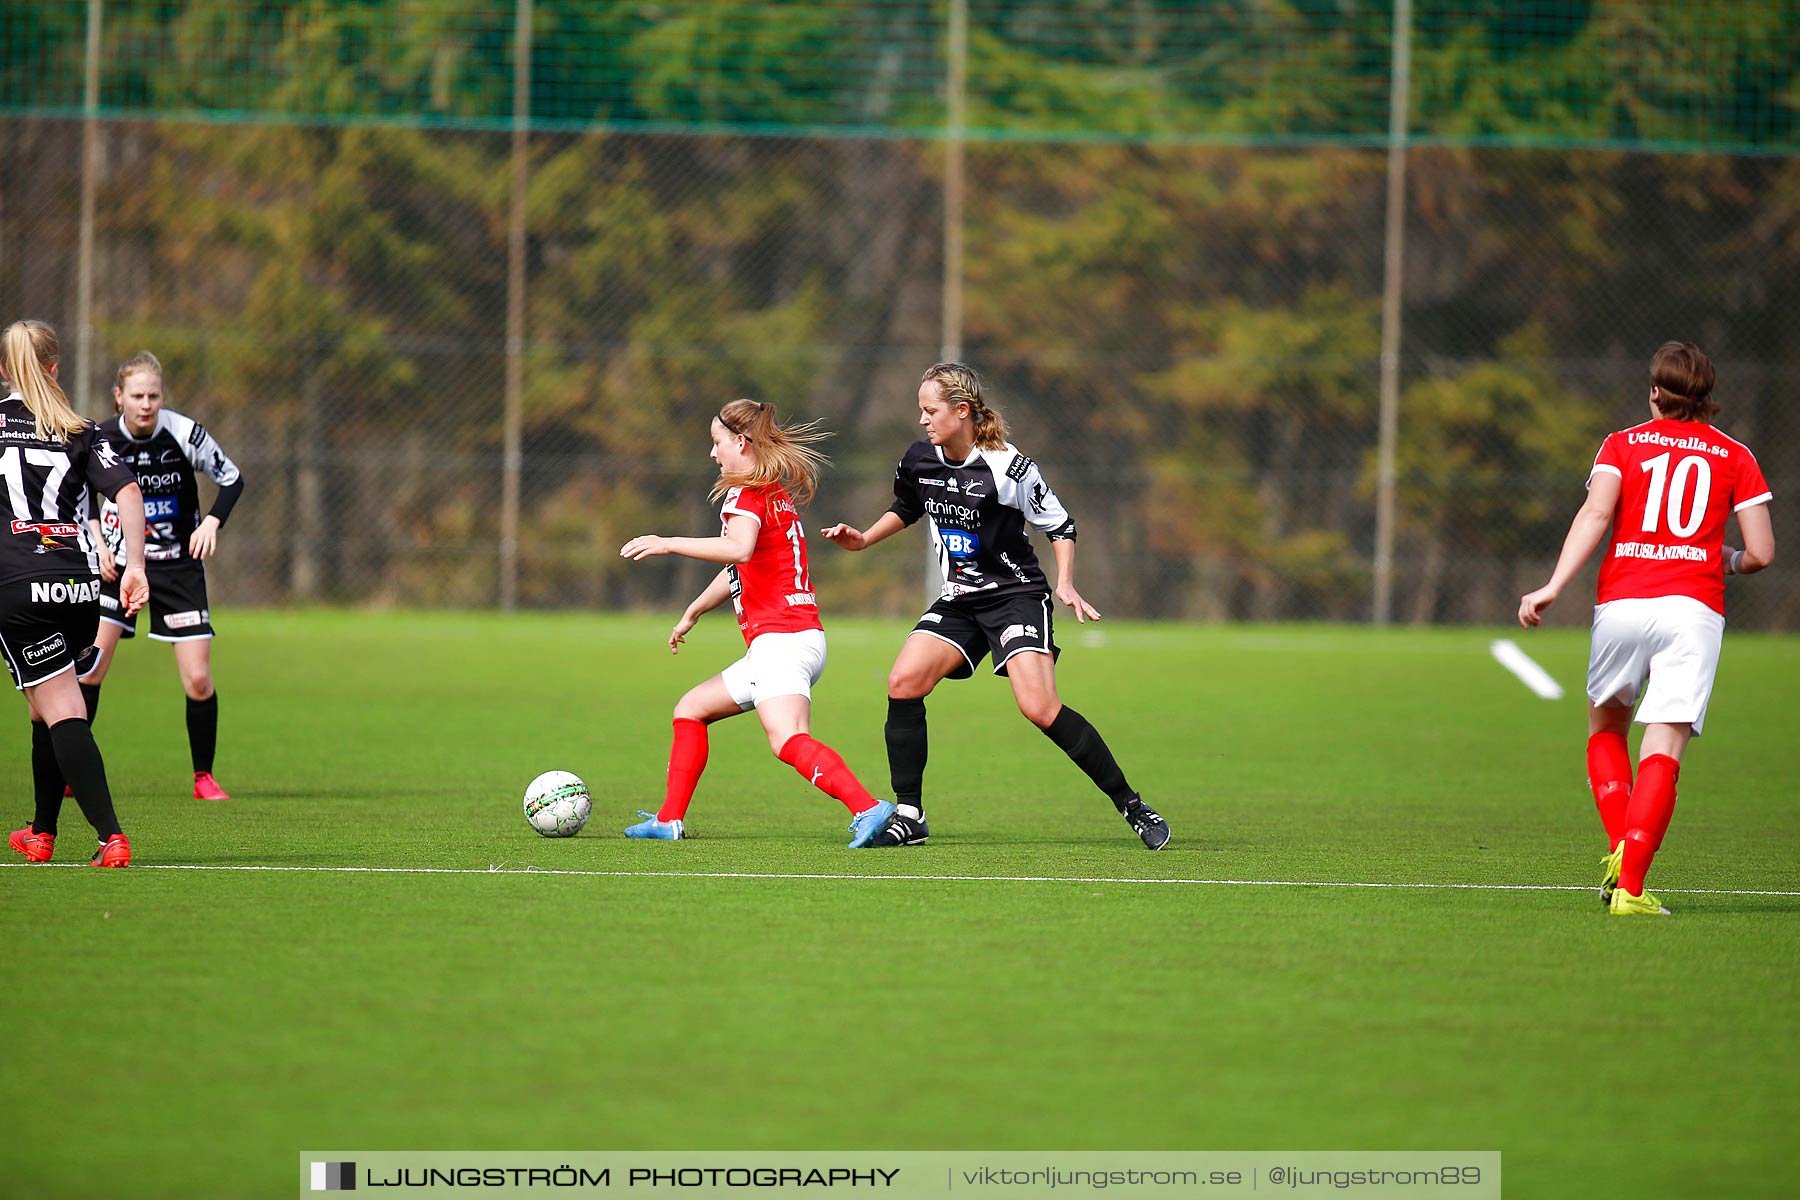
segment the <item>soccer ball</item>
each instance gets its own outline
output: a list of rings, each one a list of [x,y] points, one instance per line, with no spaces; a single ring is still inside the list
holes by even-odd
[[[547,837],[569,837],[578,833],[588,821],[591,813],[591,795],[582,780],[570,772],[553,770],[542,774],[531,781],[524,794],[523,811],[528,824],[538,833]]]

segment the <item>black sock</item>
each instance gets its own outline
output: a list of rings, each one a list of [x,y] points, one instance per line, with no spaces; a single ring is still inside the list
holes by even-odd
[[[1136,797],[1105,741],[1088,720],[1065,704],[1055,719],[1043,732],[1105,792],[1120,812]]]
[[[91,728],[95,724],[99,705],[101,684],[94,684],[80,683],[79,688],[86,703],[89,723]]]
[[[66,783],[57,761],[49,727],[45,722],[35,721],[31,723],[32,739],[32,764],[35,805],[35,815],[31,826],[36,832],[55,836]]]
[[[925,703],[922,698],[900,699],[889,697],[888,714],[884,729],[890,768],[890,778],[896,806],[909,806],[919,813],[918,819],[923,819],[922,782],[928,755],[928,735]]]
[[[77,802],[102,842],[121,831],[114,809],[100,751],[93,737],[89,723],[83,718],[69,718],[57,723],[49,731],[59,769],[74,791]]]
[[[212,772],[217,737],[218,705],[216,692],[204,700],[187,699],[186,719],[193,769],[196,774]]]

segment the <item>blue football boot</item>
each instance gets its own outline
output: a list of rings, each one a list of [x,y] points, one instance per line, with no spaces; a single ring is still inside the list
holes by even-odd
[[[625,837],[639,839],[682,840],[685,836],[683,820],[661,821],[652,813],[638,809],[638,815],[646,819],[625,829]]]
[[[849,848],[866,848],[876,836],[886,829],[896,812],[896,806],[888,801],[878,801],[874,806],[853,818],[849,827],[853,837],[848,844]]]

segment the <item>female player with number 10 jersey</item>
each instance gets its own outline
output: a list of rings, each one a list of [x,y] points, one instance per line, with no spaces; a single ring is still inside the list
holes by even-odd
[[[1603,863],[1601,897],[1614,915],[1665,915],[1668,910],[1644,890],[1644,878],[1672,818],[1681,757],[1690,738],[1700,736],[1719,660],[1724,622],[1725,575],[1760,572],[1774,559],[1774,541],[1767,504],[1772,494],[1750,449],[1711,427],[1715,371],[1706,356],[1692,343],[1668,342],[1652,356],[1649,421],[1608,436],[1589,474],[1589,497],[1577,513],[1549,582],[1520,599],[1520,624],[1533,627],[1598,545],[1607,543],[1599,574],[1587,683],[1589,705],[1588,778],[1611,848]],[[1626,736],[1635,704],[1644,732],[1634,784]],[[1745,544],[1740,551],[1724,544],[1726,519],[1735,512]]]
[[[781,427],[773,405],[741,398],[728,404],[710,421],[711,457],[721,470],[711,498],[721,501],[721,535],[709,538],[638,536],[623,545],[620,554],[633,561],[673,554],[724,566],[673,627],[667,644],[674,654],[701,615],[731,600],[748,650],[742,659],[689,690],[675,706],[666,795],[660,810],[624,831],[634,839],[680,840],[686,836],[685,814],[708,758],[708,724],[755,708],[777,758],[850,810],[850,848],[863,848],[890,823],[895,805],[873,798],[836,752],[810,735],[811,688],[823,674],[828,650],[809,573],[806,545],[796,503],[811,499],[824,457],[810,445],[826,436],[813,424]]]

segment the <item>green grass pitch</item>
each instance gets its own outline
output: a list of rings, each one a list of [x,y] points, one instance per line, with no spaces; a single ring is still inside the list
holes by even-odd
[[[1517,637],[1572,693],[1538,701],[1487,656],[1494,631],[1063,625],[1062,696],[1092,719],[1175,832],[1169,850],[1153,856],[989,676],[943,686],[931,700],[930,845],[901,851],[848,852],[845,813],[772,758],[752,717],[717,725],[686,844],[626,842],[619,829],[660,798],[670,708],[680,693],[742,651],[730,621],[712,616],[671,659],[662,617],[230,612],[217,645],[224,806],[189,800],[181,697],[169,648],[140,639],[122,647],[96,730],[139,867],[120,872],[16,866],[0,869],[0,1020],[13,1048],[0,1078],[0,1193],[29,1197],[287,1195],[301,1149],[1499,1149],[1509,1196],[1736,1196],[1798,1193],[1800,891],[1792,718],[1800,639],[1729,634],[1707,736],[1691,748],[1674,824],[1651,881],[1676,915],[1632,922],[1605,917],[1592,892],[1604,844],[1583,783],[1582,634],[1551,630]],[[813,726],[882,795],[884,680],[904,623],[837,620]],[[572,841],[540,839],[520,816],[523,784],[551,767],[577,771],[596,794],[594,820]],[[0,749],[9,828],[30,817],[27,740],[18,708]],[[70,802],[58,861],[85,862],[90,834]],[[465,873],[140,869],[173,867],[446,868]]]

